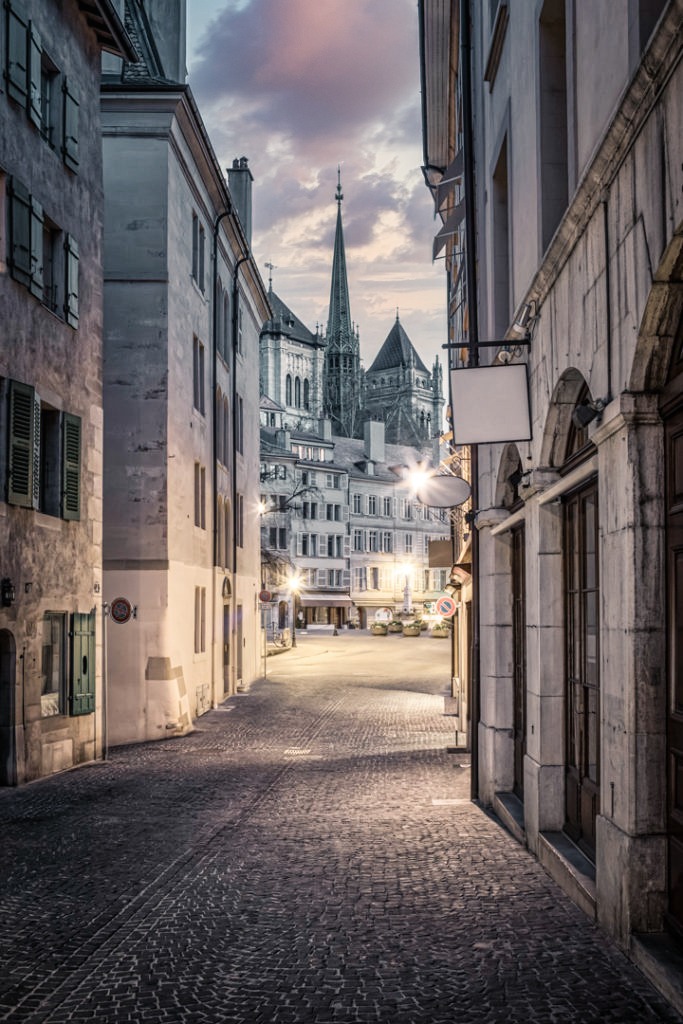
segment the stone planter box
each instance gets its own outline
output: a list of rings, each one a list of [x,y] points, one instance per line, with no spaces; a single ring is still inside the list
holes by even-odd
[[[371,635],[387,635],[387,626],[383,624],[373,624],[371,627]]]
[[[421,631],[419,626],[407,625],[403,627],[403,636],[419,636]]]
[[[390,622],[387,628],[389,633],[398,633],[402,632],[403,628],[403,624],[398,622]]]
[[[430,632],[430,636],[436,638],[448,638],[450,631],[447,627],[446,629],[440,628],[432,628]]]

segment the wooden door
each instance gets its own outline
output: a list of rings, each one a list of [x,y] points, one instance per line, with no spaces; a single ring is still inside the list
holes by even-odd
[[[525,534],[523,524],[512,531],[512,597],[513,629],[512,633],[513,645],[513,730],[514,752],[514,772],[513,791],[521,801],[524,797],[524,758],[526,751],[526,641]]]
[[[591,859],[595,860],[595,826],[600,794],[600,688],[599,665],[598,486],[592,481],[566,498],[564,523],[566,642],[566,684],[565,693],[566,757],[565,787],[566,803],[566,830]]]
[[[17,784],[15,732],[15,693],[16,649],[13,635],[8,630],[0,630],[0,785],[5,786]]]

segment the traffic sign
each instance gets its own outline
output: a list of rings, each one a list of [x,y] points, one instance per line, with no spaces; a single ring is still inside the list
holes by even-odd
[[[130,602],[124,598],[116,598],[111,603],[110,612],[110,616],[115,623],[124,624],[130,620],[132,613],[132,607]]]
[[[450,597],[440,597],[436,603],[436,612],[443,617],[448,618],[454,615],[456,608],[455,601]]]
[[[270,591],[266,590],[261,590],[259,597],[261,602],[266,603],[270,601],[272,596]]]

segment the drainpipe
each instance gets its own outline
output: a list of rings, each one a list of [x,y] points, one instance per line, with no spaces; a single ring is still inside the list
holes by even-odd
[[[460,11],[462,98],[463,106],[463,167],[465,195],[466,256],[469,327],[469,367],[479,366],[479,343],[476,265],[476,212],[474,192],[474,168],[471,73],[470,0],[461,0]],[[478,447],[475,443],[471,448],[471,504],[472,609],[472,639],[470,675],[470,699],[468,703],[470,723],[471,763],[471,799],[477,799],[479,794],[478,731],[480,708],[480,621],[479,598],[479,538],[476,522],[478,506]]]
[[[239,296],[238,279],[240,266],[251,258],[251,254],[248,252],[236,262],[233,272],[232,345],[232,460],[231,471],[232,513],[232,568],[231,607],[231,633],[234,638],[233,645],[233,664],[237,665],[237,653],[235,649],[236,639],[235,625],[236,621],[237,593],[236,579],[237,573],[237,530],[238,520],[237,497],[237,408],[237,392],[236,381],[238,342],[239,314]]]

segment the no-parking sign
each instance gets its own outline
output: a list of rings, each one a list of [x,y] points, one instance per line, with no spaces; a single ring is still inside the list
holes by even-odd
[[[451,617],[455,614],[456,606],[455,601],[450,597],[440,597],[436,603],[436,610],[438,614],[446,618]]]

